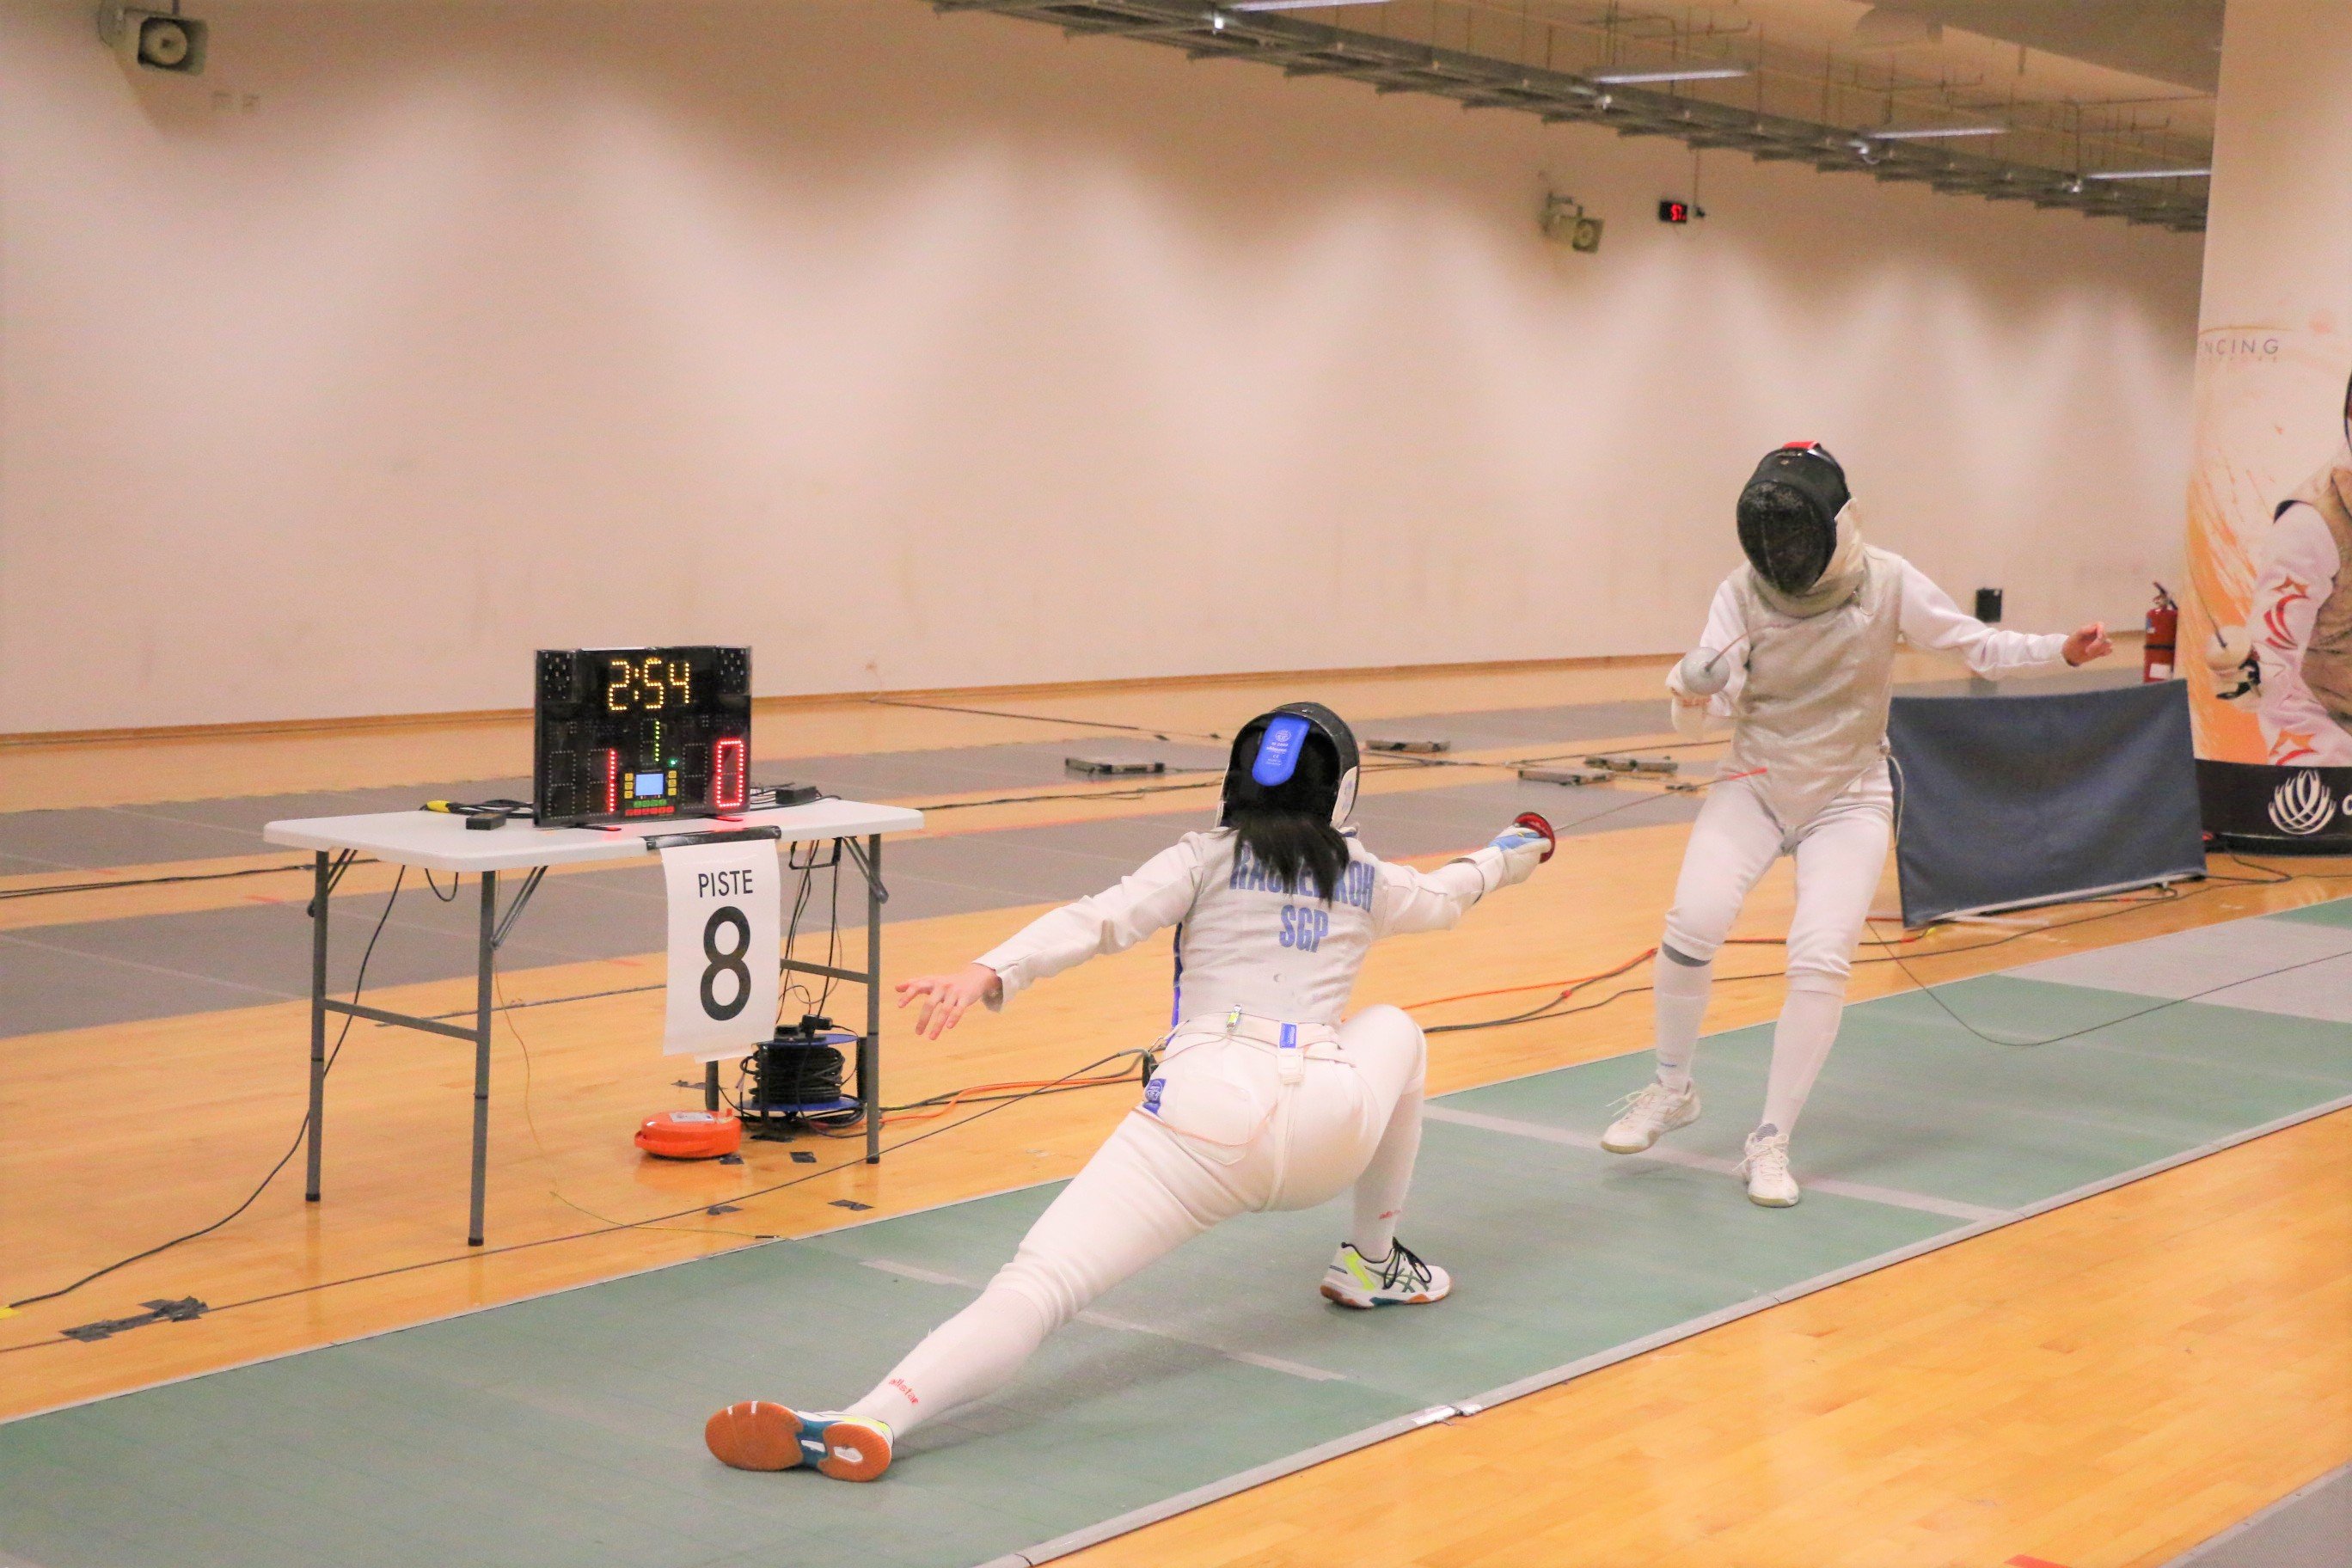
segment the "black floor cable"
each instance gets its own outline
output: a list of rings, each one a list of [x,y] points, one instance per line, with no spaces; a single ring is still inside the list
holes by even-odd
[[[1222,742],[1229,738],[1214,732],[1194,732],[1117,722],[1015,712],[877,696],[866,700],[876,705],[1006,719],[1024,721],[1080,727],[1148,735],[1161,742],[1172,743],[1177,739],[1203,740]]]
[[[68,883],[54,883],[0,890],[0,900],[93,891],[228,879],[314,870],[310,862],[196,873],[169,874],[140,878]],[[378,864],[373,857],[354,858],[354,864]]]
[[[975,799],[932,802],[898,803],[925,813],[942,812],[986,806],[1068,801],[1097,801],[1141,798],[1160,794],[1187,792],[1216,787],[1222,782],[1223,773],[1204,773],[1187,776],[1184,782],[1127,785],[1112,788],[1059,790]]]
[[[1965,1020],[1937,994],[1938,986],[1923,982],[1897,957],[1893,960],[1917,989],[1916,994],[1926,994],[1948,1017],[1970,1035],[1990,1045],[2006,1048],[2032,1049],[2067,1041],[2173,1008],[2217,993],[2318,964],[2337,962],[2348,955],[2336,952],[2248,975],[2243,975],[2186,995],[2165,1000],[2147,1007],[2065,1033],[2034,1040],[2005,1040],[1988,1034]]]
[[[310,1112],[307,1110],[287,1151],[247,1197],[231,1211],[208,1225],[109,1264],[62,1288],[6,1303],[11,1310],[63,1297],[128,1265],[151,1258],[177,1246],[219,1229],[243,1214],[262,1194],[299,1151],[310,1126]],[[402,867],[366,945],[355,976],[352,1002],[356,1004],[362,990],[369,961],[400,893],[406,868]],[[323,1070],[331,1074],[354,1019],[347,1014]]]
[[[2039,1040],[2004,1040],[1985,1032],[1960,1016],[1942,996],[1938,986],[1922,981],[1886,939],[1880,937],[1865,920],[1864,933],[1884,949],[1886,960],[1895,963],[1919,994],[1927,995],[1947,1017],[1969,1035],[1989,1045],[2011,1049],[2036,1049],[2083,1037],[2127,1022],[2163,1012],[2210,994],[2344,956],[2340,954],[2300,962],[2259,973],[2242,976],[2185,996],[2168,999],[2103,1022]],[[1900,763],[1890,756],[1895,791],[1892,824],[1893,848],[1899,854],[1904,812],[1903,775]],[[2239,879],[2224,879],[2185,893],[2172,891],[2167,884],[2168,898],[2142,902],[2163,901],[2176,902],[2229,886]],[[2064,924],[2071,926],[2124,912],[2119,910]],[[2012,934],[2017,939],[2053,928],[2045,927]],[[2239,863],[2280,876],[2273,868],[2258,867],[2240,859]],[[1970,949],[1999,944],[1995,942],[1972,944]]]
[[[1916,956],[1924,960],[1985,951],[2036,936],[2129,913],[2132,910],[2154,905],[2174,903],[2238,885],[2272,886],[2280,884],[2275,881],[2256,881],[2252,879],[2207,878],[2205,886],[2189,890],[2155,897],[2123,900],[2085,900],[2079,902],[2115,902],[2117,907],[2072,920],[2057,921],[1979,941],[1941,948]],[[1568,997],[1559,994],[1532,1009],[1498,1018],[1425,1027],[1425,1034],[1464,1032],[1542,1021],[1549,1018],[1567,1016],[1650,991],[1651,987],[1644,985],[1620,990],[1596,1002],[1574,1007],[1559,1006]],[[1891,952],[1878,957],[1860,956],[1853,961],[1857,964],[1896,963],[1920,990],[1929,990],[1950,982],[1924,983],[1903,963],[1901,956]],[[1749,974],[1721,976],[1722,983],[1728,984],[1785,977],[1785,970]],[[2330,874],[2286,874],[2285,881],[2299,879],[2299,875],[2352,878],[2352,873]],[[1585,981],[1585,985],[1624,973],[1630,965]],[[1892,945],[1871,931],[1870,939],[1883,946]],[[2231,984],[2245,984],[2244,979]]]
[[[1939,994],[1940,984],[1922,981],[1885,938],[1864,929],[1870,939],[1887,950],[1885,961],[1894,963],[1912,983],[1917,993],[1927,994],[1948,1017],[1969,1034],[1988,1044],[2006,1048],[2033,1049],[2087,1036],[2100,1030],[2156,1014],[2233,988],[2346,957],[2347,953],[2323,955],[2251,974],[2242,975],[2186,995],[2167,999],[2147,1007],[2072,1031],[2038,1040],[2008,1040],[1988,1034],[1959,1016]],[[2231,885],[2239,885],[2239,879],[2231,879],[2168,899],[2143,900],[2139,903],[2176,902]],[[2045,927],[2016,933],[2016,937],[2037,934],[2044,931],[2062,928]],[[1990,942],[1949,951],[1965,952],[1996,944]],[[2103,919],[2124,910],[2117,910],[2086,919]],[[2087,921],[2063,922],[2069,926]]]
[[[503,1003],[493,1011],[502,1013],[564,1004],[666,990],[667,981],[557,996]],[[425,1016],[437,1021],[477,1016],[478,1008],[471,1006]],[[379,1025],[379,1028],[397,1026]]]

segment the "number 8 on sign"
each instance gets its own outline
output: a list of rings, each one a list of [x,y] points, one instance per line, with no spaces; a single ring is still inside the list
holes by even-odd
[[[744,959],[751,949],[751,925],[740,909],[728,904],[710,912],[702,934],[703,953],[708,963],[700,982],[700,1001],[705,1015],[719,1023],[731,1020],[743,1011],[751,993],[752,980]],[[715,983],[720,975],[732,975],[733,1001],[722,1003],[717,999]],[[732,928],[736,942],[731,952],[720,952],[718,939],[722,928]]]
[[[772,1035],[780,1000],[781,874],[776,840],[761,839],[671,847],[663,851],[667,902],[667,975],[664,1051],[710,1059],[740,1055]]]

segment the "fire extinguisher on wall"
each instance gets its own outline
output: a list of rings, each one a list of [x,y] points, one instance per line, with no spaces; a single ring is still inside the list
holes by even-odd
[[[2166,681],[2172,679],[2175,671],[2175,650],[2179,607],[2163,585],[2158,582],[2155,584],[2157,598],[2146,617],[2143,664],[2143,683]]]

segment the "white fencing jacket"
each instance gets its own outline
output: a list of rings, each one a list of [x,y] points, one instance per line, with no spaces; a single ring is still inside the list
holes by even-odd
[[[1696,738],[1708,717],[1731,719],[1735,734],[1724,773],[1751,777],[1784,830],[1795,831],[1867,770],[1880,765],[1896,637],[1916,647],[1959,653],[1973,672],[1987,679],[2063,660],[2064,634],[2026,634],[1989,626],[1964,612],[1917,568],[1890,552],[1865,546],[1866,572],[1852,601],[1809,617],[1785,616],[1761,603],[1744,563],[1717,589],[1698,647],[1728,659],[1728,682],[1704,710],[1673,706],[1675,728]],[[1685,692],[1679,664],[1665,681],[1677,697]],[[1748,722],[1766,712],[1779,715],[1775,724]]]
[[[1428,872],[1381,860],[1349,836],[1350,862],[1332,900],[1283,887],[1241,847],[1232,828],[1190,833],[1114,887],[1051,911],[977,961],[1000,974],[1004,999],[1089,957],[1123,951],[1168,925],[1178,925],[1176,1026],[1238,1010],[1256,1017],[1304,1025],[1335,1025],[1340,1020],[1367,952],[1374,941],[1396,933],[1449,929],[1486,892],[1526,879],[1540,858],[1541,844],[1507,853],[1489,846]]]

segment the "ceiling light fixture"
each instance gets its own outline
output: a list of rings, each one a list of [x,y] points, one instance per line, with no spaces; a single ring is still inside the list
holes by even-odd
[[[1225,8],[1236,12],[1268,12],[1379,4],[1387,4],[1390,0],[1232,0]]]
[[[1606,85],[1635,85],[1697,80],[1744,78],[1751,73],[1745,68],[1710,68],[1644,72],[1611,73],[1592,76],[1591,81]]]
[[[1955,127],[1888,128],[1861,132],[1862,135],[1876,140],[1886,141],[1920,140],[1986,136],[2006,134],[2009,128],[2004,126],[1981,125]]]
[[[2210,167],[2114,171],[2086,173],[2080,178],[2097,181],[2210,177],[2211,171]]]

